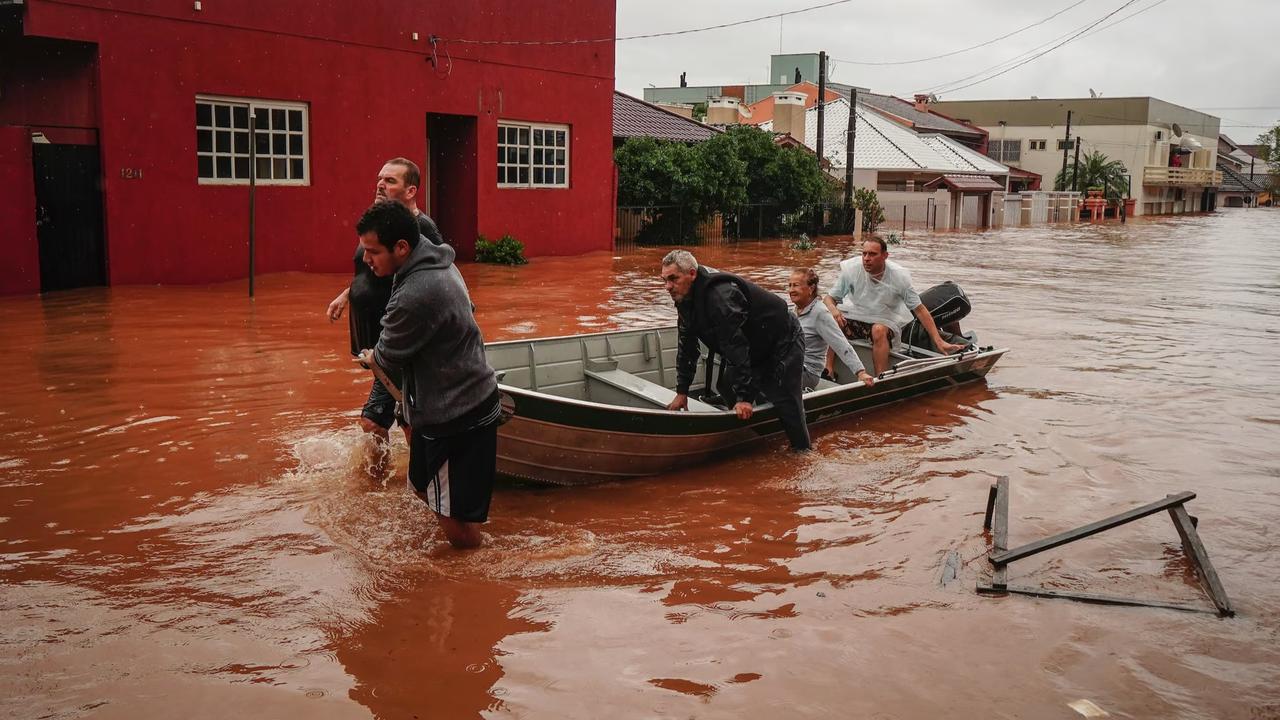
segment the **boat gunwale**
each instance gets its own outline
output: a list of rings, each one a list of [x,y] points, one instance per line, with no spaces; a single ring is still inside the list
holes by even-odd
[[[720,418],[737,414],[731,409],[708,411],[676,411],[653,407],[639,407],[584,400],[506,384],[499,381],[499,390],[515,395],[530,396],[552,402],[582,408],[658,417],[678,417]],[[990,356],[999,357],[1008,352],[1007,348],[991,348],[972,351],[962,351],[954,355],[938,355],[934,358],[922,358],[931,362],[913,364],[910,368],[899,372],[890,370],[892,374],[878,379],[876,384],[885,383],[934,370],[947,365],[945,361],[949,360],[956,364],[973,361]],[[505,345],[525,345],[537,342],[578,339],[597,336],[644,333],[671,329],[672,325],[654,328],[608,331],[523,340],[498,341],[486,344],[486,348]],[[811,398],[821,399],[834,394],[849,393],[860,388],[867,389],[865,383],[859,381],[815,390],[804,393],[805,403]],[[767,402],[757,406],[757,412],[773,409],[773,404]],[[576,424],[565,427],[581,427]]]

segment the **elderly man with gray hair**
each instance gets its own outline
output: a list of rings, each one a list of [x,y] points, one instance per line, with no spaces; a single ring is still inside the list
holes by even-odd
[[[802,397],[804,346],[800,325],[783,299],[732,273],[708,271],[686,250],[674,250],[662,259],[661,277],[676,306],[679,319],[676,396],[667,409],[686,410],[688,393],[700,358],[699,341],[721,356],[723,366],[717,390],[741,420],[751,419],[757,399],[771,402],[794,450],[808,450],[810,443]]]

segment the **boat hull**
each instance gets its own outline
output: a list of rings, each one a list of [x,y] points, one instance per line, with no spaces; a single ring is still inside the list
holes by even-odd
[[[740,421],[732,411],[672,412],[659,408],[638,408],[558,396],[504,383],[499,385],[514,413],[499,432],[498,471],[504,476],[542,483],[565,485],[589,484],[655,475],[723,458],[741,448],[784,432],[772,405],[760,405],[749,421]],[[861,411],[982,379],[1005,351],[991,349],[923,362],[915,367],[891,373],[869,388],[860,383],[828,387],[805,394],[806,417],[810,427]]]

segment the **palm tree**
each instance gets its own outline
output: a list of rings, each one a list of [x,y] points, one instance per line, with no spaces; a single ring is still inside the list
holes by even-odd
[[[1079,164],[1079,177],[1077,182],[1074,163],[1068,163],[1066,168],[1058,173],[1055,179],[1055,186],[1070,190],[1082,191],[1089,188],[1106,189],[1106,197],[1115,201],[1123,197],[1129,181],[1127,168],[1121,161],[1109,159],[1104,153],[1095,150],[1082,157]]]

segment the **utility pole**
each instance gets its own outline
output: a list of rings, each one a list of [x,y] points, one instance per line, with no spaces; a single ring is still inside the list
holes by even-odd
[[[856,131],[857,88],[851,90],[851,103],[846,138],[847,147],[846,152],[846,165],[844,203],[848,222],[853,223],[853,177]]]
[[[1080,147],[1081,143],[1079,138],[1076,138],[1074,145],[1075,155],[1072,175],[1073,189],[1077,192],[1081,192],[1079,174],[1079,163]]]
[[[819,78],[817,104],[817,127],[816,150],[820,172],[824,172],[822,166],[824,155],[824,124],[826,73],[826,61],[827,57],[825,51],[819,51]],[[823,209],[819,206],[815,209],[814,226],[815,236],[821,225],[821,220]]]
[[[817,107],[817,134],[815,146],[820,166],[823,160],[825,99],[826,79],[826,52],[822,50],[819,54],[819,73]]]
[[[1071,127],[1072,111],[1067,110],[1066,132],[1063,149],[1062,171],[1065,181],[1065,174],[1067,166],[1069,149],[1071,137]],[[1066,190],[1064,181],[1061,190]]]

